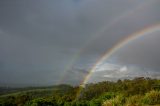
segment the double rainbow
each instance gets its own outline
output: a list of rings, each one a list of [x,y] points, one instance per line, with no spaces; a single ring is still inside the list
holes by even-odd
[[[143,36],[148,35],[153,33],[157,31],[160,31],[160,24],[156,24],[156,25],[149,26],[144,28],[141,30],[130,35],[124,39],[119,42],[115,45],[109,50],[105,51],[107,52],[103,54],[105,55],[102,55],[101,57],[93,66],[89,71],[89,73],[85,78],[81,84],[82,86],[86,86],[84,85],[87,84],[88,81],[91,76],[96,69],[97,67],[98,66],[107,60],[110,56],[121,48],[128,44],[128,43],[137,39]],[[77,93],[77,98],[80,96],[82,89],[81,87]],[[149,35],[151,36],[153,35]]]

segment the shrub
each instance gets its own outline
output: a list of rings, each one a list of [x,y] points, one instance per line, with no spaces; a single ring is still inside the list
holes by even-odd
[[[116,93],[112,92],[107,92],[105,93],[99,97],[103,100],[108,100],[114,98],[116,95]]]
[[[94,99],[90,101],[90,105],[93,106],[101,106],[102,102],[100,99]]]
[[[72,103],[68,106],[90,106],[88,101],[75,101],[71,102]]]
[[[147,92],[142,101],[145,105],[146,104],[151,105],[160,104],[160,91],[156,91],[154,90],[150,91],[148,94]]]
[[[102,106],[123,106],[124,105],[126,100],[124,96],[123,95],[119,95],[115,97],[115,98],[105,101]]]
[[[111,92],[107,92],[103,94],[102,95],[95,99],[93,99],[90,101],[90,105],[93,106],[101,106],[104,101],[114,98],[116,95],[115,93]]]
[[[126,106],[141,106],[142,104],[141,105],[141,101],[143,97],[144,96],[139,95],[135,95],[130,97],[126,100]]]

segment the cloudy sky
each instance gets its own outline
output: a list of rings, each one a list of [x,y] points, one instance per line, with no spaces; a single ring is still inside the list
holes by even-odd
[[[159,10],[160,0],[81,0],[16,0],[1,0],[0,3],[0,85],[49,85],[63,83],[77,84],[82,81],[89,72],[89,70],[103,54],[111,48],[118,42],[124,39],[131,34],[147,27],[160,23],[160,15]],[[151,34],[142,37],[136,40],[131,42],[115,52],[109,59],[104,62],[102,66],[97,69],[96,74],[91,79],[95,81],[105,80],[118,73],[123,77],[142,75],[137,73],[158,73],[160,69],[159,62],[160,64],[160,42],[159,44],[160,36],[160,31],[156,31]],[[136,70],[134,75],[132,70]]]

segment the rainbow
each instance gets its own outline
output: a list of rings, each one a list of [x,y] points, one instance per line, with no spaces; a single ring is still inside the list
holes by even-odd
[[[141,3],[138,5],[136,7],[124,12],[123,14],[118,17],[114,19],[109,23],[107,21],[106,25],[96,32],[97,33],[92,35],[94,35],[92,39],[88,42],[87,42],[83,45],[85,46],[81,48],[83,49],[81,49],[76,53],[75,54],[72,59],[66,66],[64,71],[61,76],[59,82],[58,80],[57,84],[62,83],[64,83],[65,79],[68,74],[68,70],[70,70],[75,62],[86,49],[88,49],[88,48],[92,42],[93,42],[98,38],[107,30],[109,30],[109,29],[120,21],[128,17],[130,17],[135,14],[137,10],[138,11],[145,8],[152,3],[154,2],[152,1],[153,0]],[[108,51],[115,51],[112,49],[110,50]],[[99,59],[101,60],[104,56],[106,55],[102,56],[103,57]],[[91,70],[94,69],[93,67]],[[123,39],[122,43],[124,41]],[[119,45],[119,44],[120,43],[116,44]],[[108,53],[109,52],[105,53],[108,54]],[[89,72],[91,72],[90,70]],[[84,82],[86,82],[85,80]]]
[[[99,30],[94,34],[92,35],[94,35],[92,39],[88,42],[87,42],[83,45],[82,49],[81,49],[76,53],[74,55],[70,62],[66,65],[65,69],[62,74],[60,78],[60,80],[58,80],[57,84],[64,83],[65,80],[67,75],[68,75],[68,70],[70,70],[75,62],[86,49],[88,49],[89,46],[94,42],[95,42],[95,40],[101,36],[102,36],[102,35],[105,31],[110,29],[111,27],[115,25],[120,21],[128,17],[130,17],[135,14],[137,10],[138,11],[145,8],[152,3],[154,2],[151,0],[152,1],[143,2],[136,6],[136,7],[124,12],[125,13],[121,13],[123,14],[119,16],[114,19],[110,22],[108,23],[107,21],[106,25]]]
[[[155,24],[157,25],[151,25],[153,26],[146,27],[141,30],[130,35],[124,39],[119,42],[110,49],[106,51],[107,52],[103,54],[105,55],[102,55],[100,59],[98,59],[98,60],[89,71],[89,74],[87,75],[82,83],[82,85],[85,85],[91,76],[94,71],[96,70],[97,66],[98,66],[104,62],[106,60],[115,52],[130,42],[135,40],[139,38],[140,37],[150,34],[156,31],[159,31],[160,29],[160,24]]]
[[[119,42],[110,49],[106,51],[107,52],[103,54],[105,55],[102,55],[100,59],[98,59],[98,60],[89,71],[89,73],[85,78],[81,84],[82,86],[86,86],[84,85],[87,84],[88,81],[94,71],[96,70],[97,66],[98,66],[108,59],[111,55],[121,48],[123,47],[130,42],[135,40],[139,38],[140,37],[150,34],[156,31],[160,31],[160,24],[155,24],[157,25],[152,25],[144,28],[141,30],[130,35],[127,35],[129,36]],[[77,97],[80,95],[81,91],[81,88],[77,95]]]

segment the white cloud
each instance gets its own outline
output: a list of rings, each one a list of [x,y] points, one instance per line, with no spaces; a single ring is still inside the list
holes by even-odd
[[[120,66],[115,64],[107,63],[102,63],[104,64],[97,65],[94,71],[95,72],[104,71],[117,70],[121,67]]]
[[[109,78],[113,78],[115,76],[111,75],[104,75],[103,77]]]
[[[121,68],[118,70],[121,72],[127,72],[128,70],[129,69],[125,66]]]

